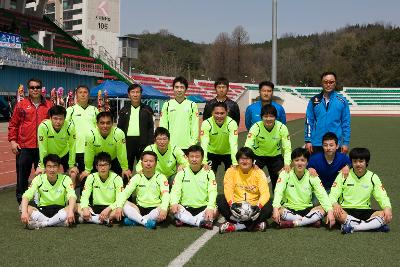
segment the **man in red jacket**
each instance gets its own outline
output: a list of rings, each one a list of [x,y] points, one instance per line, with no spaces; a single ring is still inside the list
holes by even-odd
[[[33,163],[35,170],[38,164],[39,156],[37,136],[37,130],[39,125],[43,120],[48,118],[48,111],[52,104],[49,100],[47,100],[41,95],[42,83],[40,80],[32,78],[28,82],[29,96],[16,104],[15,108],[9,123],[8,132],[8,140],[11,144],[11,150],[16,156],[16,166],[17,178],[16,197],[19,204],[21,203],[22,195],[28,187],[28,181]]]

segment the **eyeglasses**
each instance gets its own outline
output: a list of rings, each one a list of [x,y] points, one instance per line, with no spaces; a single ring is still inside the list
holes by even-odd
[[[323,84],[329,84],[330,85],[336,83],[336,81],[335,81],[329,80],[331,81],[323,81]]]
[[[109,163],[101,163],[96,165],[99,167],[106,167],[110,165]]]
[[[29,86],[29,89],[33,89],[31,90],[38,89],[36,90],[43,88],[40,86]]]

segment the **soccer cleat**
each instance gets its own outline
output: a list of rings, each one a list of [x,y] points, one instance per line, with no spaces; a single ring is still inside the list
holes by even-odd
[[[180,227],[184,225],[184,224],[181,220],[177,219],[174,220],[174,224],[176,227]]]
[[[200,229],[201,228],[212,230],[213,228],[213,222],[208,220],[202,220],[199,225]]]
[[[259,223],[254,227],[253,231],[256,231],[265,232],[267,227],[267,223],[265,222],[261,222]]]
[[[138,224],[133,220],[132,220],[127,217],[125,217],[123,221],[123,224],[126,226],[135,226]]]
[[[30,220],[26,226],[27,229],[32,230],[36,230],[41,228],[44,226],[41,223],[35,220]]]
[[[224,222],[226,223],[221,224],[219,228],[219,232],[220,234],[232,232],[236,231],[236,229],[235,225],[229,222]]]
[[[353,233],[354,229],[353,226],[352,226],[349,224],[344,224],[341,226],[341,230],[342,234],[348,234]]]
[[[146,229],[156,229],[156,221],[151,219],[147,221],[144,226],[145,226]]]
[[[290,228],[294,228],[294,222],[292,221],[281,220],[279,224],[279,228],[281,229]]]
[[[375,230],[378,232],[384,232],[386,233],[390,231],[390,227],[386,224],[383,225],[377,229]]]

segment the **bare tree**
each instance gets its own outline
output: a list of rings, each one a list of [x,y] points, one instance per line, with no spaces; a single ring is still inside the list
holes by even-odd
[[[224,77],[228,77],[229,73],[230,57],[231,53],[231,49],[230,45],[231,41],[228,33],[224,32],[218,35],[209,50],[209,64],[206,68],[207,72],[212,74],[212,76],[217,77],[223,76]]]
[[[233,31],[231,35],[232,51],[233,51],[232,60],[232,74],[235,78],[233,79],[238,81],[242,80],[244,75],[248,75],[245,72],[246,66],[248,62],[247,57],[245,57],[246,51],[246,46],[249,41],[249,36],[247,32],[242,25],[236,27]]]

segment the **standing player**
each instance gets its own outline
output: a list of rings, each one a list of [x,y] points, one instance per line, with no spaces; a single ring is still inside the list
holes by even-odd
[[[74,184],[78,170],[75,166],[75,137],[76,135],[74,123],[65,120],[66,112],[65,107],[57,105],[49,108],[49,113],[50,119],[44,121],[39,125],[38,132],[39,155],[40,159],[39,165],[35,174],[44,173],[44,165],[43,158],[49,154],[57,154],[61,159],[61,164],[63,168],[62,172],[68,172]]]
[[[98,224],[104,224],[111,225],[111,221],[116,220],[115,214],[116,204],[116,200],[123,190],[123,182],[120,176],[110,170],[111,164],[112,163],[111,156],[105,152],[100,152],[95,158],[95,163],[97,172],[91,174],[87,177],[80,201],[77,210],[80,216],[80,221]]]
[[[86,136],[91,132],[89,131],[96,129],[96,117],[98,113],[98,109],[95,107],[89,104],[89,88],[85,85],[81,85],[76,88],[75,93],[77,103],[73,106],[67,108],[67,113],[66,120],[73,121],[76,129],[80,129],[76,133],[76,148],[75,150],[76,154],[75,159],[80,174],[85,170],[84,159],[84,153]]]
[[[353,148],[350,152],[350,158],[353,166],[348,177],[344,178],[341,174],[338,175],[333,185],[329,196],[334,208],[334,213],[336,220],[342,224],[342,233],[347,234],[356,231],[376,230],[377,231],[388,232],[389,228],[388,224],[392,221],[392,210],[390,200],[382,183],[378,175],[367,169],[370,158],[370,151],[366,148]],[[371,209],[371,194],[377,200],[382,210],[377,210]]]
[[[174,91],[175,98],[164,103],[162,110],[159,126],[167,129],[171,135],[170,139],[172,144],[177,146],[185,152],[191,145],[198,144],[199,126],[198,109],[197,104],[185,98],[185,94],[188,87],[188,81],[183,77],[176,77],[173,82],[172,86]]]
[[[204,169],[202,163],[204,152],[202,148],[196,144],[188,148],[188,152],[189,166],[187,167],[176,175],[172,189],[170,199],[171,211],[174,215],[176,219],[175,223],[178,227],[184,223],[190,225],[209,229],[213,229],[213,221],[216,217],[216,207],[217,185],[213,171]]]
[[[216,103],[225,103],[227,107],[227,112],[229,117],[236,121],[237,125],[241,124],[240,123],[240,110],[238,104],[234,101],[230,99],[227,97],[227,93],[229,89],[229,82],[226,78],[223,77],[219,78],[215,81],[214,86],[216,93],[216,97],[206,102],[203,113],[203,122],[212,116],[213,108]]]
[[[318,176],[311,176],[306,168],[310,155],[306,149],[302,148],[297,148],[291,153],[291,157],[294,168],[289,173],[283,172],[279,175],[279,179],[274,192],[273,209],[273,214],[272,219],[282,228],[286,228],[302,226],[313,224],[318,228],[320,225],[320,220],[324,217],[327,211],[327,219],[326,223],[332,227],[335,222],[332,205],[326,192],[323,187],[321,182]],[[312,198],[312,193],[315,193],[322,206],[313,207]]]
[[[283,168],[286,172],[290,171],[291,144],[287,127],[279,121],[276,120],[277,115],[277,111],[275,107],[271,105],[266,105],[262,107],[261,112],[262,121],[255,123],[250,129],[245,144],[246,147],[250,147],[254,152],[256,156],[256,164],[261,169],[266,165],[272,182],[272,187],[274,190],[279,173]]]
[[[82,179],[88,176],[92,170],[94,157],[101,152],[106,152],[111,155],[112,161],[111,170],[112,170],[119,175],[120,174],[128,180],[132,174],[128,168],[125,140],[125,136],[121,129],[114,126],[111,112],[100,112],[97,116],[97,125],[96,129],[90,131],[86,138],[84,161],[85,159],[85,170],[80,177]]]
[[[131,101],[130,105],[124,107],[120,110],[118,123],[117,127],[121,129],[126,134],[126,144],[128,160],[128,165],[130,170],[133,171],[134,161],[138,162],[140,160],[140,156],[146,146],[151,145],[154,131],[153,111],[149,105],[141,103],[141,99],[143,90],[141,85],[137,84],[133,84],[128,87],[128,95]]]
[[[23,195],[21,204],[22,208],[21,219],[22,223],[26,224],[28,229],[37,229],[49,226],[63,226],[74,223],[74,209],[76,201],[76,196],[73,187],[72,180],[68,176],[58,173],[61,160],[59,156],[52,154],[50,154],[44,157],[45,173],[39,175],[34,178],[28,190]],[[38,198],[38,203],[36,208],[27,204],[31,201],[37,192]],[[66,207],[66,200],[68,204]]]
[[[143,151],[151,151],[157,154],[157,158],[156,171],[157,171],[166,176],[171,185],[175,174],[184,168],[188,165],[188,161],[185,157],[184,152],[178,147],[174,145],[171,145],[169,141],[170,137],[168,130],[162,127],[158,127],[155,131],[154,136],[154,144],[147,146]],[[136,166],[136,172],[142,172],[143,167],[140,160]]]
[[[223,102],[216,102],[212,110],[212,117],[204,121],[201,126],[201,146],[204,151],[204,158],[203,163],[207,164],[210,160],[212,169],[216,174],[219,165],[224,162],[225,172],[232,165],[238,165],[235,157],[238,147],[238,125],[233,119],[227,116],[227,105]]]
[[[272,105],[276,108],[277,112],[276,119],[277,120],[286,125],[286,116],[284,108],[279,104],[272,100],[274,87],[273,83],[269,81],[264,81],[259,84],[259,91],[260,97],[259,95],[260,100],[248,106],[246,110],[245,117],[245,122],[247,130],[248,130],[257,122],[261,121],[262,119],[260,115],[262,107],[266,105]]]
[[[8,131],[8,141],[10,141],[12,153],[16,155],[16,171],[17,175],[16,198],[18,203],[20,204],[22,199],[22,195],[28,187],[28,180],[31,172],[32,164],[36,170],[39,160],[39,153],[37,139],[37,130],[39,125],[43,120],[48,118],[48,111],[52,105],[50,101],[41,96],[42,83],[40,80],[32,78],[28,82],[29,96],[16,104],[11,118],[9,122]]]
[[[339,141],[339,145],[342,153],[347,153],[350,140],[350,112],[348,103],[346,99],[335,91],[336,83],[336,74],[332,72],[324,72],[321,76],[321,80],[323,89],[321,93],[312,97],[309,101],[306,112],[305,128],[304,135],[306,149],[311,153],[319,152],[323,151],[321,142],[323,135],[327,132],[331,132],[335,133]]]
[[[169,185],[166,177],[155,170],[157,159],[157,155],[151,151],[144,151],[141,156],[142,166],[143,168],[142,173],[134,175],[123,192],[118,196],[117,203],[117,209],[115,215],[120,220],[122,213],[122,208],[125,216],[124,223],[126,225],[132,225],[141,224],[150,229],[156,229],[156,222],[161,222],[165,220],[167,215],[169,203]],[[136,198],[136,205],[126,200],[133,194],[131,193],[135,192]]]

